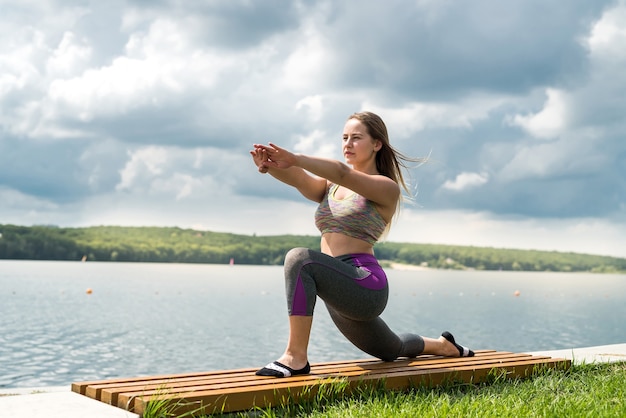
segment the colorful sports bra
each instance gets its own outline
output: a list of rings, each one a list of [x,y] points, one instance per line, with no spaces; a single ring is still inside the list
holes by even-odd
[[[385,231],[387,224],[375,207],[373,202],[353,192],[353,193],[343,199],[336,199],[334,195],[339,185],[331,184],[323,199],[320,203],[315,213],[315,224],[322,234],[329,232],[339,233],[368,242],[369,244],[374,245]]]

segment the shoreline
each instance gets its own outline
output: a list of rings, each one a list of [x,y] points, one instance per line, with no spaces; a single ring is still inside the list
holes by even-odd
[[[408,264],[393,262],[385,260],[381,260],[381,264],[387,265],[390,268],[394,270],[409,271],[423,271],[436,270],[430,267],[418,265]]]

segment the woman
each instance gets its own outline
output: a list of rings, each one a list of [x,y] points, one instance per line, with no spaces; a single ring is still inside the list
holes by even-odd
[[[412,161],[393,149],[389,142],[386,126],[380,117],[370,112],[352,114],[344,125],[342,147],[345,163],[338,161],[292,153],[274,144],[265,145],[255,144],[251,154],[258,169],[295,188],[305,197],[320,204],[315,215],[316,225],[321,233],[321,252],[296,247],[287,253],[284,264],[289,318],[289,336],[287,346],[281,357],[258,371],[256,375],[283,377],[310,373],[307,351],[317,295],[324,301],[332,319],[340,331],[359,349],[384,361],[392,361],[399,357],[414,357],[421,354],[430,354],[454,357],[475,355],[472,351],[456,343],[453,336],[446,331],[437,339],[411,334],[395,335],[379,316],[386,306],[388,295],[387,277],[374,256],[373,246],[387,230],[398,208],[401,197],[400,185],[407,190],[401,171],[405,161]]]

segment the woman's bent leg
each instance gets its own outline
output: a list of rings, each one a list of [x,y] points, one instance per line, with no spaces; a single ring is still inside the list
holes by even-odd
[[[361,321],[351,319],[341,314],[341,312],[328,305],[327,306],[328,310],[333,321],[342,334],[358,348],[363,351],[371,355],[384,361],[392,361],[399,357],[415,357],[423,353],[424,349],[424,340],[421,336],[414,334],[395,334],[380,317],[369,320]]]
[[[297,248],[289,252],[285,261],[285,273],[288,308],[290,314],[311,314],[318,296],[323,299],[332,318],[336,325],[346,338],[363,351],[376,357],[386,360],[392,360],[398,357],[415,357],[423,351],[424,343],[420,335],[410,334],[396,335],[379,316],[386,305],[388,289],[385,275],[373,256],[365,255],[350,255],[338,258],[331,257],[309,249]]]

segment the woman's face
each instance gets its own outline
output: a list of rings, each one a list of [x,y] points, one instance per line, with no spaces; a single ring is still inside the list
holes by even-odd
[[[343,131],[342,150],[346,163],[353,165],[358,165],[367,162],[375,157],[375,152],[380,149],[380,141],[373,139],[368,132],[367,126],[357,119],[349,119],[346,123]]]

